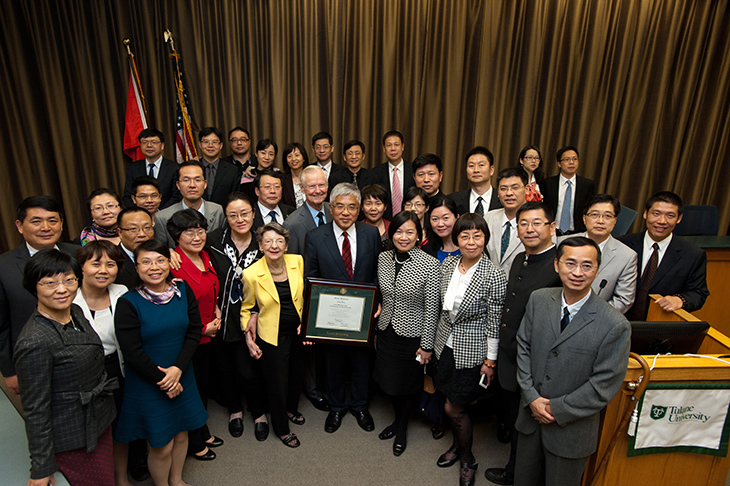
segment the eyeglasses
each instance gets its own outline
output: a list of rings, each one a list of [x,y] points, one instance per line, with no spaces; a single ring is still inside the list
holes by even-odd
[[[136,200],[137,199],[141,201],[154,200],[160,199],[161,198],[161,194],[157,193],[153,193],[149,194],[141,193],[143,194],[138,194],[134,196]]]
[[[596,211],[592,211],[588,213],[587,212],[586,216],[593,220],[604,219],[602,220],[608,221],[612,221],[616,216],[612,213],[600,213]]]
[[[597,267],[591,263],[583,263],[579,264],[575,262],[571,261],[564,262],[566,261],[559,260],[559,262],[563,264],[569,271],[573,271],[579,266],[584,273],[592,273]]]
[[[551,224],[551,223],[544,221],[539,220],[531,221],[527,221],[523,220],[518,223],[519,228],[525,229],[529,228],[531,225],[535,230],[539,230],[545,226],[547,226]]]
[[[409,202],[411,201],[407,202],[403,205],[404,209],[408,210],[414,208],[420,210],[425,208],[426,206],[427,205],[421,202]]]
[[[180,180],[181,183],[186,184],[193,182],[197,184],[201,184],[205,179],[202,177],[188,178],[190,177],[185,177],[181,179]]]
[[[572,162],[576,162],[579,160],[578,157],[568,157],[560,159],[560,162],[566,162],[570,161]]]
[[[524,160],[529,161],[539,161],[541,160],[539,156],[526,156],[525,155]]]
[[[275,190],[277,191],[282,189],[282,188],[281,184],[266,184],[260,187],[264,190],[267,191]]]
[[[199,229],[189,229],[182,232],[181,235],[187,239],[192,240],[197,237],[201,239],[206,236],[206,230],[202,228],[197,228]]]
[[[143,140],[141,141],[140,142],[140,146],[155,146],[161,144],[162,142],[158,140]]]
[[[131,236],[135,236],[142,232],[146,234],[150,233],[154,230],[152,225],[147,225],[141,228],[137,227],[125,228],[119,228],[123,231],[128,232]]]
[[[338,211],[343,211],[346,209],[350,212],[354,212],[358,210],[358,205],[354,204],[348,204],[348,205],[340,203],[336,203],[332,205],[333,206],[331,207]]]
[[[226,215],[227,219],[234,221],[245,219],[251,216],[253,212],[253,210],[244,210],[239,213],[230,213]]]
[[[218,140],[201,140],[200,143],[201,145],[208,146],[206,145],[216,146],[220,144],[220,141]]]
[[[315,145],[314,147],[315,151],[329,150],[331,147],[331,145],[327,144],[323,145]]]
[[[268,238],[264,239],[261,241],[262,245],[267,246],[267,247],[276,244],[277,246],[281,246],[285,245],[286,241],[285,238],[281,237],[282,238]]]
[[[250,141],[250,139],[248,138],[232,138],[234,139],[229,139],[229,142],[233,144],[242,143],[246,143]]]
[[[320,190],[326,190],[329,184],[325,183],[320,183],[322,184],[310,184],[305,186],[306,189],[311,190],[319,189]]]
[[[498,188],[498,192],[503,193],[505,193],[511,190],[511,191],[516,192],[525,187],[524,185],[512,184],[514,185],[508,186],[499,186]]]
[[[162,257],[155,260],[147,259],[140,260],[137,264],[140,268],[148,268],[155,265],[160,268],[164,268],[169,266],[169,259]]]
[[[75,277],[71,277],[65,279],[61,281],[52,281],[38,282],[37,284],[47,289],[52,290],[58,288],[62,283],[66,287],[72,287],[78,284],[79,279]]]
[[[117,203],[108,203],[110,204],[102,205],[97,205],[91,208],[91,211],[95,213],[100,213],[104,212],[104,210],[110,211],[110,212],[120,207],[121,206]]]

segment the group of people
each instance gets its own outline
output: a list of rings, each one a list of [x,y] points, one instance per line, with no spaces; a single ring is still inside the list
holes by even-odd
[[[18,206],[16,225],[25,243],[0,256],[0,369],[10,390],[21,395],[31,456],[31,484],[46,485],[58,469],[74,484],[129,484],[127,471],[137,480],[149,473],[156,485],[181,485],[185,457],[211,461],[223,441],[207,428],[209,396],[228,408],[230,436],[243,435],[243,397],[254,421],[255,439],[266,440],[270,427],[287,448],[302,445],[292,426],[306,422],[299,408],[301,390],[317,409],[326,411],[325,432],[336,433],[349,411],[365,432],[376,428],[368,409],[372,379],[393,404],[393,421],[378,434],[398,457],[406,451],[408,422],[424,390],[424,370],[431,375],[452,431],[452,445],[435,461],[440,468],[459,464],[459,484],[473,485],[477,470],[469,405],[492,389],[499,404],[499,440],[512,446],[506,467],[487,469],[486,478],[495,484],[578,484],[589,455],[595,450],[599,412],[615,395],[626,370],[631,320],[645,320],[650,292],[665,296],[657,302],[664,310],[699,309],[709,294],[705,280],[706,257],[702,250],[671,234],[684,208],[678,195],[664,191],[651,196],[644,209],[647,231],[614,239],[611,234],[622,205],[613,196],[595,193],[593,181],[578,176],[578,149],[568,146],[556,152],[560,175],[544,179],[541,152],[531,144],[520,152],[517,164],[494,175],[494,157],[484,146],[469,150],[465,162],[469,189],[446,196],[440,190],[444,167],[436,154],[421,154],[410,163],[403,160],[405,141],[397,130],[384,134],[383,147],[387,162],[365,170],[365,144],[354,140],[343,145],[344,166],[333,163],[333,137],[322,131],[311,139],[316,162],[310,165],[306,148],[295,142],[284,147],[285,171],[276,168],[277,143],[266,138],[258,142],[252,159],[250,132],[237,126],[227,134],[232,155],[222,159],[222,132],[209,126],[199,132],[201,158],[178,164],[163,158],[164,135],[152,128],[138,135],[145,158],[129,165],[123,198],[107,187],[93,191],[87,201],[91,221],[74,244],[60,242],[64,216],[59,204],[48,196],[30,196]],[[301,334],[306,278],[378,285],[375,348],[311,343]]]

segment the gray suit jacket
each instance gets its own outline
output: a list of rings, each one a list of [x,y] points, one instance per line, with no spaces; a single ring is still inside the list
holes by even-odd
[[[290,231],[290,237],[287,254],[301,254],[306,261],[306,237],[309,232],[317,228],[317,224],[311,214],[307,205],[305,204],[294,211],[287,217],[283,225]],[[325,223],[332,222],[332,217],[328,202],[324,202],[323,208]]]
[[[635,298],[637,285],[637,254],[630,248],[610,235],[601,254],[601,264],[597,275],[592,285],[592,290],[620,312],[625,314],[632,306]],[[578,234],[562,236],[557,238],[558,244],[563,240],[572,236],[587,236],[586,232]],[[601,290],[601,283],[604,279],[606,283]]]
[[[630,341],[630,326],[628,321],[615,309],[592,293],[588,300],[574,317],[564,331],[560,330],[562,288],[538,289],[532,293],[518,333],[517,380],[522,392],[522,401],[515,428],[523,434],[532,434],[541,426],[543,448],[558,456],[575,459],[587,457],[596,450],[601,410],[611,401],[620,388],[627,369]],[[540,425],[531,415],[529,404],[539,397],[549,398],[555,423]]]
[[[517,254],[525,250],[523,245],[517,236],[517,231],[513,229],[511,231],[509,244],[503,258],[500,259],[501,251],[501,245],[502,225],[504,214],[504,209],[496,209],[489,212],[484,216],[488,226],[490,234],[489,241],[487,242],[486,249],[492,262],[501,268],[508,276],[512,264]]]
[[[175,213],[184,209],[183,202],[179,202],[159,212],[155,215],[154,238],[166,244],[171,248],[177,247],[176,243],[167,230],[166,226],[168,221]],[[203,213],[206,218],[208,224],[207,233],[222,227],[227,223],[223,209],[219,204],[209,201],[205,201],[203,207]]]

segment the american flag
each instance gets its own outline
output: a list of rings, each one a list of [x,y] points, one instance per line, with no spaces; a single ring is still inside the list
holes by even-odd
[[[188,99],[180,66],[180,58],[174,47],[172,40],[172,35],[166,30],[164,39],[170,43],[172,51],[171,57],[173,62],[177,98],[176,123],[176,160],[178,164],[198,156],[195,146],[192,129],[192,120],[189,114],[188,107]]]

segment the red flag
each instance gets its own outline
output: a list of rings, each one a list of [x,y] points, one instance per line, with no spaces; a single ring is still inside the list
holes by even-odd
[[[129,58],[130,72],[125,121],[124,144],[123,142],[124,153],[134,160],[142,159],[144,156],[140,149],[138,138],[140,132],[148,127],[147,119],[144,104],[144,98],[140,88],[134,56],[130,54]]]

